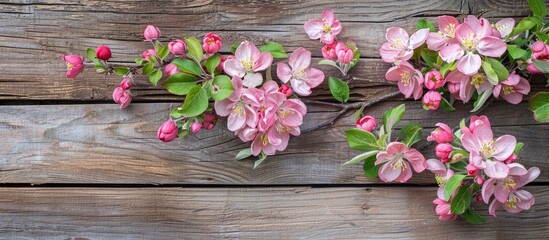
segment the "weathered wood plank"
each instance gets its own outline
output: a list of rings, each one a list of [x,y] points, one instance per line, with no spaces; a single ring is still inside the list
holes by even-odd
[[[345,117],[328,129],[318,130],[292,139],[287,150],[279,155],[269,158],[258,169],[252,170],[253,160],[237,161],[233,159],[237,152],[247,146],[226,129],[223,121],[214,131],[204,131],[196,135],[165,144],[156,139],[156,129],[167,117],[171,104],[162,103],[135,104],[122,111],[116,104],[86,105],[6,106],[0,107],[0,156],[0,183],[131,183],[166,184],[175,183],[198,184],[311,184],[366,183],[379,182],[362,177],[361,166],[341,167],[342,163],[358,153],[349,149],[345,141],[344,130],[353,127],[353,117]],[[535,122],[525,104],[515,106],[500,102],[496,102],[483,112],[493,119],[495,135],[512,134],[526,144],[522,155],[526,166],[539,166],[543,172],[549,171],[549,154],[546,137],[549,132],[549,125],[542,125]],[[450,113],[428,112],[423,110],[418,102],[409,103],[403,122],[416,121],[428,128],[424,133],[429,133],[437,122],[445,122],[457,126],[459,120],[469,115],[469,107],[458,106],[460,110]],[[312,106],[302,129],[307,129],[330,119],[335,112]],[[395,101],[390,101],[368,108],[367,113],[379,117],[388,108],[402,103]],[[414,178],[413,183],[434,183],[431,174],[425,173]],[[423,152],[430,156],[434,156],[433,146]],[[537,181],[549,181],[549,175],[543,174]]]
[[[549,189],[539,187],[525,187],[536,196],[536,203],[529,211],[513,215],[503,211],[498,213],[498,218],[490,218],[485,225],[471,225],[460,219],[453,222],[440,222],[434,212],[434,205],[430,202],[437,196],[435,188],[258,188],[247,189],[243,188],[213,189],[198,188],[112,189],[80,188],[0,188],[0,237],[7,239],[209,239],[361,239],[369,238],[380,239],[545,239],[549,233]],[[482,214],[487,215],[486,207],[479,207]]]
[[[377,48],[383,43],[385,28],[392,26],[402,26],[408,29],[413,28],[415,20],[426,17],[433,20],[436,15],[447,14],[456,15],[486,11],[486,15],[498,17],[528,15],[527,4],[511,0],[493,1],[463,1],[455,0],[433,1],[424,0],[388,1],[347,1],[340,1],[335,5],[329,1],[308,1],[304,2],[288,1],[267,2],[261,1],[191,1],[184,3],[177,1],[144,2],[120,1],[107,3],[91,1],[72,2],[58,1],[24,1],[0,3],[0,19],[5,25],[0,30],[0,58],[7,60],[0,63],[3,73],[0,77],[0,99],[13,100],[105,100],[111,98],[112,89],[119,83],[119,79],[105,78],[91,72],[84,74],[75,81],[64,78],[64,64],[59,60],[60,55],[68,53],[84,53],[86,48],[104,44],[111,46],[115,55],[113,61],[130,62],[149,46],[140,40],[143,28],[146,24],[155,23],[163,30],[164,40],[180,37],[182,33],[188,35],[202,35],[209,31],[216,31],[227,40],[223,50],[227,51],[230,43],[243,40],[251,40],[257,43],[273,40],[283,43],[289,51],[302,46],[312,51],[316,57],[320,56],[320,42],[308,40],[301,25],[308,19],[318,16],[324,7],[334,7],[345,27],[342,38],[355,40],[362,50],[362,56],[369,58],[379,58]],[[139,82],[133,91],[137,101],[177,100],[160,88],[151,87],[144,78],[139,78]],[[362,61],[352,74],[371,80],[382,80],[388,65],[376,59],[367,59]],[[366,90],[363,85],[357,85],[354,93],[370,96],[380,91],[388,91],[386,86]],[[328,91],[321,91],[316,97],[325,98]],[[400,11],[404,5],[407,11]]]

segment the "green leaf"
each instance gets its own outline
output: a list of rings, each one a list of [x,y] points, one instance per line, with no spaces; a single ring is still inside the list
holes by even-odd
[[[535,20],[531,17],[526,17],[517,24],[517,25],[512,31],[509,36],[514,36],[524,32],[527,30],[528,30],[535,26],[536,24]]]
[[[467,186],[463,186],[461,187],[460,187],[457,193],[451,202],[450,211],[455,214],[460,214],[464,213],[466,209],[470,207],[472,195],[472,187]]]
[[[502,63],[497,60],[493,58],[488,58],[487,56],[486,61],[489,62],[493,70],[496,72],[499,82],[504,81],[509,77],[509,71]]]
[[[488,80],[492,85],[496,85],[499,83],[498,76],[496,72],[492,67],[490,63],[491,62],[485,61],[482,62],[482,67],[486,75]]]
[[[178,73],[169,77],[162,85],[166,90],[173,94],[178,95],[186,95],[189,91],[190,89],[196,85],[196,79],[194,76],[183,73]]]
[[[149,62],[145,64],[142,69],[142,73],[145,75],[150,75],[154,70],[154,63],[150,62]]]
[[[422,48],[421,52],[421,56],[424,61],[426,62],[429,67],[434,68],[438,58],[438,53],[434,51],[432,51],[426,48]]]
[[[517,142],[517,143],[514,150],[514,154],[518,156],[520,152],[524,145],[524,143],[522,142]]]
[[[96,66],[103,66],[103,63],[100,62],[99,59],[96,58],[96,53],[95,49],[91,48],[88,48],[86,51],[86,55],[89,60],[93,62]]]
[[[230,46],[230,52],[233,54],[231,55],[235,55],[236,49],[240,46],[241,42],[236,42]]]
[[[258,159],[258,160],[255,161],[253,169],[254,167],[254,169],[257,168],[267,157],[267,155],[262,152],[261,153]]]
[[[482,224],[486,222],[486,218],[485,217],[480,215],[471,207],[470,207],[465,210],[465,212],[460,216],[462,217],[468,222],[472,224]]]
[[[349,92],[350,94],[349,86],[343,81],[337,78],[333,77],[329,77],[329,88],[332,95],[335,99],[341,102],[346,103],[349,98]]]
[[[371,133],[360,129],[354,128],[346,131],[345,132],[346,138],[348,143],[351,148],[356,150],[367,151],[380,150],[378,146],[377,147],[376,137]]]
[[[454,174],[446,183],[444,187],[444,200],[447,201],[448,201],[453,193],[459,186],[463,180],[466,176],[461,174]]]
[[[456,69],[457,65],[455,60],[454,62],[450,63],[448,63],[442,66],[439,71],[441,73],[444,78],[448,72]]]
[[[534,14],[534,16],[539,16],[537,17],[544,18],[547,14],[547,8],[543,0],[528,0],[528,5],[529,3],[530,8]]]
[[[416,27],[418,30],[421,29],[428,28],[430,32],[434,32],[436,31],[435,27],[432,23],[425,19],[421,19],[416,23]]]
[[[535,66],[540,72],[545,73],[549,73],[549,62],[542,60],[537,60],[533,59],[532,61]]]
[[[146,62],[147,62],[145,59],[141,58],[136,58],[135,61],[136,64],[141,65],[145,63]]]
[[[235,158],[237,160],[242,160],[247,158],[251,156],[252,156],[251,148],[247,148],[245,149],[244,149],[238,152],[238,153]]]
[[[190,37],[185,39],[188,51],[187,56],[192,58],[198,62],[200,62],[202,59],[203,55],[203,51],[202,46],[198,39],[197,39],[194,37]]]
[[[218,75],[213,79],[212,84],[212,89],[211,91],[212,95],[211,95],[214,100],[218,101],[223,100],[228,97],[234,92],[234,88],[233,88],[231,79],[228,76],[224,75]]]
[[[386,111],[383,116],[383,126],[385,130],[385,133],[389,133],[393,127],[395,125],[401,120],[403,115],[405,111],[405,106],[406,105],[402,104],[398,106],[397,106]]]
[[[219,64],[221,60],[221,56],[220,55],[216,53],[205,60],[205,66],[208,72],[213,75],[215,70]]]
[[[372,150],[374,151],[369,151],[358,155],[343,164],[344,166],[347,165],[351,165],[359,163],[359,162],[364,160],[372,156],[378,155],[376,154],[379,153],[379,150]]]
[[[157,52],[158,53],[158,57],[163,60],[164,59],[167,57],[170,52],[169,53],[169,49],[167,45],[165,46],[159,46]]]
[[[199,85],[196,85],[189,90],[186,97],[181,110],[181,114],[186,117],[194,117],[199,115],[203,113],[207,109],[208,105],[208,94],[203,86]]]
[[[475,112],[479,110],[484,104],[487,100],[492,94],[493,90],[493,88],[491,87],[484,91],[477,99],[474,103],[474,107],[471,111],[471,112]]]
[[[356,110],[354,114],[355,120],[356,121],[360,118],[362,117],[363,113],[364,110],[366,106],[364,106],[366,105],[362,106]]]
[[[441,109],[444,111],[448,112],[456,110],[456,108],[451,105],[446,98],[441,98],[441,101],[439,107]]]
[[[508,45],[508,51],[511,58],[516,60],[517,59],[521,59],[526,56],[527,51],[515,45]]]
[[[537,121],[542,122],[549,122],[549,92],[540,92],[531,97],[529,104],[529,108],[534,112],[534,117]]]
[[[162,77],[163,75],[162,70],[157,70],[153,72],[149,75],[149,81],[155,86],[156,86],[158,82]]]
[[[379,169],[382,165],[375,165],[376,158],[375,154],[364,161],[363,168],[365,176],[369,178],[377,178]]]
[[[455,163],[450,164],[452,170],[457,171],[462,171],[466,172],[467,163],[464,162],[464,161],[460,161]],[[452,155],[454,155],[454,152],[452,152]]]
[[[195,62],[191,60],[187,59],[178,59],[180,58],[173,60],[172,62],[179,70],[183,72],[192,74],[198,76],[200,76],[202,72],[202,68]]]
[[[260,47],[259,46],[259,51],[262,52],[270,52],[274,59],[275,58],[288,58],[288,56],[282,45],[276,42],[269,41],[271,42],[268,42],[264,45]]]
[[[353,50],[353,59],[351,63],[349,69],[355,66],[358,62],[360,58],[360,52],[359,50],[354,43],[349,43],[349,42],[346,44],[348,48]]]
[[[324,59],[318,62],[319,65],[328,65],[333,66],[337,68],[339,68],[339,67],[336,63],[335,61],[326,59]]]
[[[114,71],[117,75],[124,76],[129,72],[129,68],[127,67],[114,67]]]
[[[404,126],[399,132],[396,136],[403,136],[406,138],[401,142],[405,144],[409,147],[420,140],[421,140],[422,131],[421,133],[422,127],[417,123],[411,122],[404,125]]]

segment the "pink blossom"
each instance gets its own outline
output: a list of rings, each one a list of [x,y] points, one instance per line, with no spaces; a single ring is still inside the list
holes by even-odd
[[[429,109],[430,110],[436,110],[439,108],[440,104],[442,98],[440,93],[436,91],[428,91],[423,97],[422,101],[423,105]]]
[[[370,115],[367,115],[357,119],[356,123],[356,127],[365,131],[372,132],[375,128],[377,124],[375,119],[374,117]]]
[[[113,100],[118,104],[120,104],[120,107],[123,108],[128,107],[132,100],[132,95],[121,87],[116,87],[114,91],[113,92]]]
[[[438,123],[436,124],[437,128],[433,131],[432,131],[430,136],[426,137],[428,141],[434,141],[440,144],[441,143],[451,143],[453,140],[453,136],[452,131],[449,126],[443,123]]]
[[[486,19],[477,20],[474,16],[469,16],[464,23],[457,28],[455,38],[458,43],[449,44],[441,49],[439,53],[440,57],[446,62],[451,63],[457,60],[457,69],[464,74],[469,76],[477,73],[481,66],[481,55],[491,57],[499,57],[506,51],[507,47],[506,43],[498,37],[492,36],[492,28]]]
[[[528,65],[527,70],[533,74],[541,74],[541,73],[533,63],[532,60],[538,60],[549,61],[549,46],[545,44],[545,43],[541,41],[538,41],[533,44],[530,47],[532,51],[532,55],[531,59],[528,60]]]
[[[257,110],[260,106],[260,102],[254,94],[255,91],[261,91],[257,89],[244,89],[243,86],[242,81],[239,77],[235,76],[232,79],[233,87],[235,90],[229,97],[221,101],[215,101],[214,106],[216,113],[221,116],[229,116],[227,122],[227,126],[230,131],[236,131],[247,126],[255,128],[257,124]]]
[[[336,44],[337,46],[338,42],[334,41],[330,44],[325,44],[325,45],[322,49],[322,54],[325,59],[331,60],[335,60],[337,59],[336,50]]]
[[[437,191],[437,196],[441,199],[445,199],[444,196],[444,191],[445,185],[450,178],[455,174],[453,170],[449,169],[447,169],[443,162],[440,161],[436,159],[430,159],[426,161],[426,168],[434,174],[435,174],[435,180],[436,180],[439,187]]]
[[[446,75],[446,79],[448,83],[459,84],[459,99],[466,103],[470,100],[473,95],[475,90],[479,93],[481,93],[488,89],[492,86],[485,75],[481,73],[478,73],[471,76],[466,75],[458,70],[455,70],[450,72]]]
[[[335,48],[335,51],[337,58],[338,61],[345,64],[349,63],[353,60],[354,56],[354,51],[348,48],[347,48],[346,44],[342,42],[338,42]]]
[[[186,44],[183,40],[179,39],[176,39],[176,40],[169,42],[168,45],[169,50],[173,55],[177,56],[181,56],[185,55],[186,51]]]
[[[453,146],[447,143],[440,143],[435,147],[436,155],[436,156],[440,158],[443,163],[449,162],[450,160],[450,155],[453,150]]]
[[[290,97],[293,93],[292,89],[287,85],[281,85],[280,89],[279,87],[279,92],[283,93],[286,97]]]
[[[342,31],[342,26],[339,20],[335,19],[334,12],[328,8],[323,11],[320,19],[312,19],[307,21],[304,26],[305,31],[310,39],[319,39],[326,44],[330,44],[335,41],[335,37]]]
[[[145,51],[142,54],[142,58],[148,61],[150,60],[149,57],[150,56],[156,57],[158,56],[156,51],[153,49],[149,49]]]
[[[111,58],[112,54],[110,48],[106,46],[98,46],[96,50],[96,56],[98,59],[106,61]]]
[[[161,141],[166,142],[170,142],[174,140],[178,135],[179,130],[176,124],[173,120],[168,120],[162,124],[159,128],[157,132],[157,138]]]
[[[433,203],[437,205],[436,206],[435,211],[438,216],[439,214],[439,220],[448,221],[453,221],[457,219],[458,215],[452,213],[450,209],[451,201],[445,201],[442,199],[438,198],[433,201]]]
[[[501,96],[503,98],[508,102],[514,104],[519,104],[522,100],[524,95],[527,95],[530,91],[530,85],[528,81],[524,78],[513,72],[509,76],[506,80],[501,82],[493,88],[493,96],[497,98]]]
[[[498,31],[501,38],[505,38],[509,36],[513,29],[515,24],[515,20],[512,18],[504,18],[506,19],[501,19],[501,20],[494,24],[494,28]]]
[[[423,77],[422,73],[407,62],[402,62],[402,63],[392,67],[388,70],[385,76],[387,80],[392,81],[397,81],[400,92],[403,93],[406,98],[413,96],[416,100],[422,97],[423,90],[422,86],[423,82]]]
[[[474,176],[479,175],[477,174],[481,171],[476,166],[471,163],[469,163],[466,168],[467,172],[469,176]]]
[[[84,66],[82,57],[81,57],[77,55],[63,55],[62,58],[66,63],[67,68],[66,77],[69,78],[76,78],[80,72],[82,72]]]
[[[288,64],[284,63],[278,63],[277,68],[277,75],[283,83],[287,83],[289,80],[293,90],[293,91],[298,94],[303,96],[307,96],[311,94],[311,89],[321,84],[324,80],[325,76],[323,72],[315,68],[310,68],[311,60],[311,53],[303,48],[298,48],[289,56]]]
[[[204,51],[208,54],[213,54],[218,52],[222,47],[222,42],[220,37],[212,32],[211,32],[207,34],[206,34],[203,39],[203,46],[202,44]]]
[[[171,63],[164,67],[164,74],[167,76],[171,76],[178,73],[182,73],[181,72],[177,67],[177,66]]]
[[[193,122],[190,127],[192,133],[198,133],[202,128],[203,127],[202,123],[198,122]]]
[[[153,25],[148,25],[145,30],[144,32],[144,36],[147,41],[150,41],[155,40],[159,38],[161,33],[159,29],[155,26]]]
[[[387,29],[386,36],[387,42],[382,45],[379,51],[382,58],[385,62],[392,63],[398,61],[406,61],[410,59],[413,55],[414,50],[423,44],[427,38],[430,29],[421,29],[416,32],[410,36],[408,34],[404,29],[397,27],[392,27]]]
[[[252,43],[245,41],[236,49],[235,55],[235,59],[227,59],[224,64],[224,70],[228,75],[232,76],[236,76],[240,78],[244,77],[243,85],[247,87],[255,87],[261,84],[263,80],[263,76],[257,72],[267,69],[271,64],[273,60],[272,55],[268,52],[260,53],[257,47]]]
[[[211,113],[207,112],[203,115],[202,129],[203,128],[207,130],[210,130],[214,128],[216,124],[217,120],[217,116]]]
[[[427,72],[425,75],[424,83],[426,87],[430,90],[435,90],[441,87],[445,84],[445,80],[442,76],[438,70],[434,69],[434,70]]]
[[[412,175],[412,171],[409,164],[411,164],[415,171],[419,173],[423,171],[426,167],[426,162],[424,156],[420,152],[415,149],[409,149],[405,144],[398,142],[392,142],[387,147],[386,151],[383,151],[377,154],[376,158],[375,165],[383,164],[378,173],[381,180],[385,182],[392,182],[394,181],[403,183],[409,180]]]
[[[123,90],[127,90],[131,88],[133,85],[133,78],[129,76],[123,78],[120,84],[120,86]]]
[[[478,124],[471,132],[467,131],[463,131],[463,134],[461,140],[463,146],[470,154],[470,161],[476,168],[483,169],[486,175],[493,178],[505,178],[509,172],[509,168],[504,162],[514,151],[516,144],[516,140],[514,136],[508,135],[504,135],[493,141],[493,133],[490,127],[485,124]]]
[[[489,202],[492,195],[494,196],[494,199],[490,205],[489,209],[489,213],[494,216],[496,209],[503,208],[507,211],[513,213],[517,213],[523,210],[527,210],[534,204],[535,200],[533,195],[527,191],[518,189],[520,188],[536,179],[540,173],[540,169],[536,167],[533,167],[527,170],[521,164],[513,163],[509,165],[509,174],[507,177],[498,179],[494,178],[488,179],[482,186],[482,197],[485,203]]]
[[[455,17],[449,16],[444,15],[437,18],[439,28],[438,32],[430,32],[426,41],[428,48],[435,51],[438,51],[449,44],[457,43],[457,40],[455,40],[455,33],[458,26],[460,25],[458,21]]]

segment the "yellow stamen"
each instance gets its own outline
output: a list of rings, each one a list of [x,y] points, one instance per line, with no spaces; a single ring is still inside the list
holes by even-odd
[[[446,182],[443,177],[439,175],[435,175],[435,179],[439,187],[441,187],[445,186]]]
[[[515,92],[514,88],[512,86],[504,85],[502,86],[504,95],[508,95]]]
[[[325,33],[329,33],[331,30],[331,26],[327,25],[325,25],[324,24],[323,29]]]
[[[253,65],[253,60],[251,57],[247,59],[244,59],[240,60],[241,65],[248,71],[250,71],[252,69]]]
[[[461,41],[464,47],[465,46],[469,50],[477,48],[476,47],[476,45],[479,39],[472,33],[468,33],[466,37],[464,37],[460,38]]]
[[[400,76],[404,86],[408,86],[410,82],[411,75],[406,73],[401,73]]]
[[[476,89],[480,89],[480,85],[482,85],[487,79],[486,75],[478,73],[474,75],[473,75],[471,79],[471,84],[474,85]]]
[[[504,184],[503,188],[508,191],[510,191],[508,190],[512,187],[514,188],[516,185],[515,181],[512,179],[507,179],[504,183]]]
[[[495,152],[496,148],[493,147],[494,142],[492,141],[488,141],[490,142],[482,142],[481,148],[481,152],[483,155],[484,156],[489,156]]]
[[[447,25],[444,29],[447,34],[446,35],[445,33],[446,37],[453,38],[455,33],[455,26],[456,28],[455,24],[451,23]]]
[[[512,208],[517,208],[516,204],[518,199],[519,202],[520,200],[515,197],[515,196],[511,194],[505,204],[507,206],[505,207]]]
[[[266,134],[265,134],[260,137],[261,143],[264,145],[262,146],[267,146],[269,142],[268,135]]]
[[[67,70],[72,70],[70,69],[74,68],[74,65],[70,63],[67,62],[66,64],[67,68]]]

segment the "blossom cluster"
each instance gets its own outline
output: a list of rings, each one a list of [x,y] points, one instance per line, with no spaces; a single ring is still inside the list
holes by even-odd
[[[193,37],[182,39],[174,39],[167,44],[160,42],[161,32],[156,26],[148,25],[143,34],[145,41],[151,43],[153,47],[144,51],[136,61],[136,66],[120,66],[108,62],[112,54],[107,45],[87,50],[87,57],[95,66],[96,72],[103,74],[117,74],[122,76],[122,82],[113,90],[113,100],[123,108],[127,107],[132,102],[131,88],[134,83],[134,76],[140,73],[147,76],[152,84],[156,85],[160,82],[167,91],[175,95],[186,96],[182,105],[172,110],[169,119],[160,126],[157,132],[158,139],[167,143],[178,137],[199,132],[203,129],[212,130],[220,117],[227,117],[227,128],[245,142],[251,142],[251,147],[240,152],[237,157],[259,156],[256,166],[269,155],[273,155],[278,151],[282,151],[287,147],[290,135],[296,136],[300,135],[300,127],[308,109],[298,96],[309,96],[313,89],[321,84],[325,77],[323,72],[311,66],[311,52],[303,48],[297,48],[289,57],[288,62],[280,61],[273,63],[275,58],[288,58],[283,47],[278,43],[270,42],[258,48],[251,42],[245,41],[234,45],[232,55],[222,55],[218,53],[224,45],[221,37],[214,33],[205,34],[201,42]],[[74,78],[83,70],[84,64],[82,57],[75,55],[62,56],[67,63],[67,77]],[[276,75],[281,82],[280,84],[271,78],[271,70],[276,66]]]
[[[460,23],[457,18],[450,16],[441,16],[437,17],[438,29],[426,20],[419,21],[417,25],[418,30],[410,35],[403,29],[399,27],[387,28],[386,35],[387,42],[382,45],[379,51],[383,60],[394,65],[386,73],[386,80],[397,82],[399,89],[406,98],[422,99],[423,107],[428,110],[435,110],[441,108],[448,111],[454,110],[453,106],[454,100],[460,100],[466,103],[473,99],[475,102],[473,111],[479,110],[490,96],[503,99],[512,104],[518,104],[530,91],[530,82],[524,77],[529,77],[533,73],[540,73],[531,60],[546,60],[548,51],[545,44],[539,41],[532,44],[532,40],[522,37],[521,33],[526,31],[524,24],[518,24],[515,28],[515,19],[507,18],[492,24],[486,19],[468,15]]]

